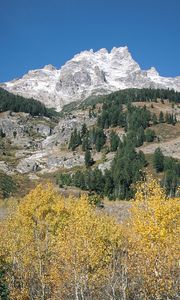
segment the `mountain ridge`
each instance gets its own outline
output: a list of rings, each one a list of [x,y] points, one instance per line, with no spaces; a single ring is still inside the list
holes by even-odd
[[[60,69],[56,69],[53,65],[46,65],[41,69],[31,70],[21,78],[0,84],[1,87],[11,92],[28,98],[32,97],[42,102],[49,107],[54,107],[58,112],[62,109],[64,105],[76,101],[81,101],[92,95],[96,95],[107,94],[116,91],[128,88],[166,88],[173,89],[176,91],[180,91],[180,76],[174,77],[161,77],[154,66],[147,70],[141,70],[140,66],[132,57],[127,46],[124,47],[115,47],[109,52],[104,48],[94,52],[92,49],[83,51],[76,55],[65,63]]]

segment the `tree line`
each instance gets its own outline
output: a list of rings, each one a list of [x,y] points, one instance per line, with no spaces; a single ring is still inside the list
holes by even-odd
[[[0,89],[0,112],[8,111],[17,112],[23,112],[31,114],[33,116],[40,116],[53,117],[57,117],[59,114],[52,108],[48,108],[42,103],[32,98],[28,99],[18,95],[15,95],[1,88]]]
[[[151,124],[155,125],[159,123],[166,123],[174,125],[177,123],[176,115],[171,113],[166,112],[166,114],[164,114],[161,110],[158,117],[155,113],[151,113],[147,108],[145,104],[144,107],[137,107],[129,103],[126,105],[126,109],[123,109],[123,105],[115,102],[109,103],[103,103],[103,104],[97,119],[97,125],[103,128],[118,127],[116,126],[120,127],[125,128],[126,132],[129,128],[130,131],[133,127],[137,128],[141,126],[145,129],[146,128],[150,126]]]
[[[110,170],[105,170],[104,174],[103,172],[97,168],[90,168],[94,163],[92,159],[90,150],[87,149],[85,153],[85,164],[87,168],[85,171],[78,171],[73,174],[63,174],[61,173],[57,175],[57,183],[61,186],[66,185],[79,187],[83,190],[93,191],[101,195],[105,195],[111,199],[130,199],[134,195],[133,184],[144,177],[143,169],[147,164],[145,157],[142,151],[137,152],[133,143],[127,138],[129,137],[124,137],[123,142],[118,138],[118,148],[114,159],[113,160]]]
[[[74,129],[71,135],[69,143],[68,148],[74,151],[80,144],[83,151],[92,150],[93,146],[95,147],[96,151],[100,152],[103,148],[106,143],[107,138],[103,130],[113,127],[122,127],[125,131],[129,140],[133,141],[134,147],[140,147],[144,141],[153,142],[156,137],[155,132],[149,127],[153,124],[162,123],[166,122],[173,125],[177,122],[176,117],[172,114],[166,113],[165,117],[163,113],[164,112],[160,112],[158,120],[156,115],[151,113],[146,107],[140,108],[134,106],[130,104],[127,105],[127,110],[123,112],[122,105],[111,103],[112,104],[103,104],[102,110],[99,115],[97,121],[97,125],[92,127],[91,130],[87,128],[86,124],[83,124],[81,130]],[[118,145],[120,141],[115,133],[116,132],[111,131],[110,136],[110,151],[116,151]]]
[[[156,136],[154,130],[150,129],[151,125],[155,125],[159,123],[166,123],[174,125],[176,124],[177,120],[175,115],[168,113],[165,114],[161,111],[158,118],[157,118],[156,114],[152,114],[145,105],[142,108],[136,107],[129,103],[126,110],[123,110],[122,104],[112,103],[104,103],[101,111],[98,117],[97,121],[97,125],[101,128],[105,129],[113,127],[119,127],[124,128],[127,135],[133,142],[136,147],[140,147],[143,143],[145,141],[149,142],[153,142]]]
[[[142,146],[144,142],[153,142],[156,137],[155,131],[150,128],[152,124],[168,122],[174,125],[177,121],[175,116],[172,114],[160,112],[158,120],[155,114],[152,114],[145,105],[142,107],[138,107],[134,106],[130,103],[128,103],[124,111],[122,104],[113,102],[111,103],[103,103],[102,109],[99,114],[97,121],[97,125],[89,129],[87,128],[86,124],[83,124],[81,130],[74,129],[71,135],[69,143],[69,149],[74,150],[81,145],[81,149],[85,152],[85,165],[87,169],[86,171],[78,171],[73,175],[68,175],[60,174],[58,178],[60,186],[66,184],[66,180],[68,176],[68,185],[73,185],[84,190],[94,191],[99,194],[104,195],[112,199],[130,199],[133,195],[133,185],[136,181],[141,179],[144,175],[142,170],[147,164],[145,157],[141,150],[138,154],[135,148]],[[116,154],[109,171],[105,171],[104,175],[98,168],[92,169],[88,169],[95,164],[94,163],[91,152],[93,148],[98,152],[103,150],[105,144],[106,144],[106,151],[116,152]],[[121,139],[115,131],[111,130],[109,137],[109,144],[106,143],[107,139],[103,129],[117,126],[124,127],[126,134]],[[168,184],[170,181],[169,177],[173,177],[168,173],[167,180]],[[173,178],[171,181],[175,183],[175,174]]]
[[[106,141],[106,136],[102,128],[100,127],[94,127],[90,129],[88,129],[85,123],[82,126],[81,130],[79,132],[76,127],[71,134],[69,143],[68,148],[72,150],[73,152],[78,146],[82,145],[81,146],[82,151],[91,150],[92,150],[93,146],[94,146],[97,152],[100,152]]]
[[[159,99],[164,100],[168,100],[175,103],[180,103],[180,92],[168,89],[159,89],[145,88],[141,89],[133,88],[128,88],[130,89],[126,89],[115,92],[112,93],[107,95],[90,97],[85,100],[81,105],[82,108],[88,106],[96,105],[98,103],[105,103],[103,102],[109,103],[114,102],[123,104],[127,104],[129,102],[147,102],[156,101]]]
[[[12,177],[13,176],[8,175],[1,171],[0,172],[0,198],[7,198],[13,194],[15,191],[16,193],[17,188],[17,184],[16,183]]]
[[[163,177],[161,181],[162,186],[164,187],[168,195],[173,196],[175,196],[180,185],[180,162],[177,160],[171,157],[165,157],[163,154],[161,149],[159,148],[157,148],[154,153],[153,158],[153,165],[157,173],[163,172]]]

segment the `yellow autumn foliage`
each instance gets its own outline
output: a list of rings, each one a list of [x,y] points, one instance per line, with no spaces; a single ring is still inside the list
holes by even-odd
[[[142,183],[137,186],[137,192],[133,204],[132,203],[131,216],[128,226],[128,238],[129,242],[128,249],[128,267],[131,275],[130,275],[129,279],[140,293],[139,294],[140,299],[142,294],[145,299],[168,299],[175,299],[178,293],[179,283],[180,244],[180,198],[175,198],[173,199],[166,197],[165,192],[156,180],[151,179],[147,182]]]
[[[140,183],[137,187],[137,192],[132,204],[129,217],[120,225],[116,220],[97,209],[89,203],[87,196],[83,195],[78,199],[73,197],[65,198],[57,193],[52,184],[39,185],[25,197],[20,202],[12,211],[7,218],[1,221],[0,232],[1,236],[0,245],[0,279],[1,281],[1,267],[6,268],[4,280],[8,286],[10,300],[116,300],[132,300],[178,299],[179,293],[180,230],[180,198],[167,198],[164,191],[156,181],[151,179],[146,182]],[[0,280],[0,291],[2,284]]]
[[[67,199],[55,192],[53,186],[49,184],[45,187],[40,185],[22,200],[15,213],[2,223],[1,229],[4,239],[1,247],[6,255],[6,262],[12,266],[8,277],[8,283],[10,291],[11,299],[77,299],[88,294],[96,295],[100,285],[103,287],[107,282],[109,274],[109,267],[114,249],[120,247],[121,240],[120,227],[113,219],[96,212],[94,207],[89,204],[87,196],[83,196],[79,199],[75,199],[71,197]]]

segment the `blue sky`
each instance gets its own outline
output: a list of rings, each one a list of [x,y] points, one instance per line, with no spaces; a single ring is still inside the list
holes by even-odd
[[[10,80],[21,76],[29,70],[39,68],[47,64],[52,64],[59,68],[62,65],[76,54],[83,50],[106,48],[109,50],[114,46],[123,46],[127,45],[133,57],[140,65],[142,69],[146,69],[154,65],[162,76],[173,76],[180,75],[180,0],[72,0],[0,0],[0,82]]]

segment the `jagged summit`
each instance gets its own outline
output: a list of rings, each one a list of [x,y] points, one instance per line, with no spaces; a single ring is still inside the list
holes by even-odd
[[[46,65],[44,68],[30,71],[21,78],[13,81],[7,82],[1,85],[2,87],[15,94],[21,95],[25,97],[32,97],[41,101],[48,106],[61,110],[64,105],[74,101],[80,101],[93,94],[95,95],[108,93],[122,89],[129,88],[142,88],[146,87],[159,88],[168,88],[180,91],[180,77],[171,78],[165,77],[161,77],[154,67],[153,67],[146,71],[141,70],[139,65],[132,57],[127,46],[123,47],[113,47],[111,52],[104,48],[100,49],[97,51],[92,50],[87,51],[87,50],[75,55],[72,59],[66,62],[65,65],[58,69],[51,65]]]
[[[57,69],[51,64],[47,64],[49,65],[45,65],[43,69],[46,70],[52,71]]]
[[[149,77],[158,77],[159,75],[159,74],[155,67],[151,67],[148,71],[147,69],[147,73]]]

